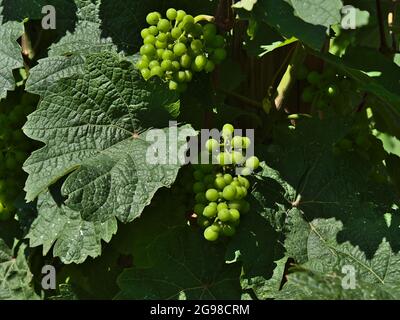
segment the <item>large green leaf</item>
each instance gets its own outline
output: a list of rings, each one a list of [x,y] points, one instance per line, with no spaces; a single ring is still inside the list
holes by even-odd
[[[276,30],[287,39],[294,37],[300,40],[315,50],[319,50],[322,48],[326,35],[326,27],[311,24],[304,21],[300,18],[296,16],[293,7],[284,0],[268,1],[270,0],[259,0],[254,9],[257,18],[268,24]]]
[[[43,195],[39,197],[38,206],[39,215],[34,221],[27,236],[31,247],[43,245],[43,255],[46,255],[54,244],[53,255],[60,258],[63,263],[82,263],[89,256],[95,258],[101,254],[101,240],[109,242],[117,230],[117,222],[114,217],[104,222],[92,222],[83,220],[79,213],[70,209],[63,205],[58,205],[53,198],[49,191]]]
[[[104,51],[112,51],[115,49],[110,39],[102,39],[100,27],[99,10],[100,1],[98,0],[94,3],[87,1],[79,1],[77,15],[79,20],[73,33],[68,33],[58,42],[51,45],[47,58],[39,60],[39,64],[30,70],[30,75],[26,84],[26,90],[30,92],[44,95],[51,85],[60,79],[66,78],[76,74],[82,74],[84,71],[84,64],[86,55],[93,53]]]
[[[16,256],[14,257],[11,249],[0,239],[0,300],[36,300],[40,298],[35,292],[32,286],[32,275],[29,269],[24,252],[26,248],[26,245],[22,244],[17,250]]]
[[[303,20],[309,23],[317,25],[322,25],[328,27],[331,25],[339,23],[341,20],[341,11],[343,4],[341,0],[285,0],[290,3],[295,10],[295,14]]]
[[[8,22],[0,26],[0,100],[6,97],[7,91],[14,90],[15,86],[15,80],[12,71],[23,66],[23,60],[21,52],[21,48],[17,42],[18,38],[20,38],[24,32],[24,28],[22,24],[15,22]]]
[[[399,218],[397,213],[390,223],[385,223],[384,217],[375,217],[373,222],[377,228],[384,228],[390,240],[383,239],[374,253],[370,258],[358,247],[347,241],[340,242],[341,233],[345,232],[343,223],[333,218],[327,219],[316,219],[309,221],[299,212],[292,212],[293,219],[288,236],[289,241],[285,243],[288,253],[298,258],[296,252],[304,251],[307,259],[301,267],[309,272],[305,275],[296,271],[290,278],[283,291],[281,298],[297,298],[344,299],[399,298],[400,290],[399,282],[400,274],[400,254],[393,251],[390,234],[396,232],[395,237],[399,239],[398,232]],[[346,289],[346,268],[354,270],[354,289]],[[365,235],[370,234],[359,230],[360,240],[365,242],[369,241]],[[383,221],[384,226],[380,227]]]
[[[219,245],[212,245],[198,234],[186,227],[175,229],[159,238],[148,250],[156,261],[151,268],[133,268],[125,270],[117,280],[121,290],[116,299],[196,299],[204,300],[219,299],[239,299],[241,292],[239,279],[241,267],[238,263],[226,265],[224,259],[224,249]]]
[[[173,184],[181,164],[179,160],[185,151],[181,148],[186,144],[186,136],[195,134],[190,126],[166,128],[158,131],[148,130],[151,125],[160,126],[167,125],[170,117],[166,107],[177,100],[175,94],[153,82],[145,83],[131,63],[114,54],[104,53],[92,55],[87,59],[85,74],[59,81],[51,90],[51,93],[42,100],[37,111],[30,115],[24,130],[29,137],[44,142],[46,146],[32,154],[23,167],[29,174],[26,184],[27,199],[31,201],[56,181],[70,173],[62,188],[63,194],[67,197],[66,204],[72,209],[80,212],[83,219],[88,220],[106,221],[115,216],[123,222],[131,221],[138,217],[158,189]],[[163,134],[166,140],[168,164],[161,165],[149,162],[147,155],[152,155],[153,151],[163,153],[162,146],[153,150],[154,134]],[[179,151],[175,156],[169,152],[175,146]]]

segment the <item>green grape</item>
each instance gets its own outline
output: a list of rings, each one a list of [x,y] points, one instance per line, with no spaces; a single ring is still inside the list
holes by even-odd
[[[253,157],[250,157],[246,160],[245,165],[248,168],[252,170],[256,170],[259,166],[259,159],[255,156],[251,156]]]
[[[215,62],[219,63],[226,59],[227,55],[227,53],[225,49],[221,48],[216,48],[214,52],[212,57]]]
[[[155,44],[156,48],[161,49],[166,49],[168,45],[167,44],[166,42],[162,42],[158,40],[157,40]],[[162,58],[162,55],[161,56]]]
[[[218,150],[220,148],[220,144],[217,140],[212,138],[212,139],[207,140],[207,142],[205,143],[205,147],[211,154],[214,151]]]
[[[192,79],[193,75],[191,71],[189,70],[185,70],[186,80],[186,81],[190,82]]]
[[[190,46],[192,50],[196,53],[198,53],[202,50],[203,46],[202,42],[199,40],[197,39],[192,41]]]
[[[178,90],[178,83],[174,81],[170,80],[172,81],[169,81],[169,89],[172,90]]]
[[[241,210],[243,206],[242,200],[233,200],[228,202],[228,208],[230,209],[234,209]]]
[[[177,12],[174,8],[170,8],[166,11],[166,15],[169,20],[175,20],[177,17],[178,12],[177,14]]]
[[[217,162],[221,165],[227,165],[232,164],[232,155],[230,153],[226,152],[221,152],[216,156]]]
[[[230,137],[232,136],[234,132],[234,128],[233,125],[229,124],[225,124],[222,129],[222,134],[224,138],[226,137]]]
[[[194,61],[195,71],[199,71],[203,70],[203,69],[206,65],[208,60],[207,59],[204,55],[197,55]]]
[[[156,37],[153,35],[149,35],[144,39],[143,43],[144,41],[144,44],[153,44],[151,45],[155,44],[156,40]]]
[[[236,221],[240,219],[240,214],[239,210],[235,209],[229,209],[229,210],[231,217],[231,221]]]
[[[205,205],[200,203],[199,203],[195,205],[194,208],[194,212],[198,215],[202,215],[203,211],[204,211]]]
[[[231,220],[232,218],[231,213],[230,215],[230,210],[228,209],[223,209],[217,212],[219,213],[217,215],[219,220],[223,222],[226,222]]]
[[[179,10],[178,9],[177,14],[176,20],[178,21],[182,21],[186,15],[186,12],[183,10]]]
[[[168,39],[169,33],[161,33],[157,36],[157,40],[158,40],[162,42],[166,42]]]
[[[210,72],[214,71],[215,67],[215,64],[210,60],[208,60],[204,68],[204,70],[206,73],[210,73]]]
[[[219,196],[219,192],[215,189],[208,189],[206,192],[205,196],[207,200],[213,202],[218,200]]]
[[[209,205],[210,206],[215,208],[216,210],[218,205],[217,203],[218,202],[210,202]]]
[[[332,85],[328,87],[326,93],[329,97],[334,97],[338,95],[339,93],[339,89],[336,85]]]
[[[216,216],[217,214],[217,208],[213,206],[212,206],[209,205],[205,207],[203,211],[203,216],[207,217],[208,218],[212,218]]]
[[[176,27],[175,27],[171,30],[171,34],[172,38],[177,39],[182,35],[182,30],[180,28]]]
[[[176,45],[175,43],[173,50],[175,55],[180,57],[180,56],[184,55],[187,51],[186,45],[182,43],[177,43]]]
[[[230,237],[234,236],[236,232],[235,227],[227,224],[225,224],[222,228],[222,234],[228,237]]]
[[[250,183],[248,179],[244,177],[239,176],[238,179],[239,183],[247,189],[250,187]]]
[[[172,67],[174,71],[179,71],[180,69],[180,63],[177,61],[172,61]]]
[[[196,179],[194,180],[200,181],[204,179],[204,173],[200,170],[195,170],[193,174],[193,177]]]
[[[162,55],[162,59],[164,60],[168,60],[173,61],[175,58],[175,56],[173,52],[172,51],[167,49],[168,50],[164,50]]]
[[[155,67],[160,65],[158,61],[156,60],[154,60],[149,63],[149,68],[151,69]]]
[[[6,221],[11,219],[12,218],[12,214],[10,210],[4,206],[4,204],[0,202],[0,221]]]
[[[204,238],[209,241],[216,241],[218,239],[219,235],[219,233],[213,230],[211,226],[209,227],[207,227],[204,232]]]
[[[144,39],[149,35],[150,35],[149,29],[147,28],[146,28],[141,31],[141,35],[142,39]]]
[[[154,66],[154,67],[150,69],[150,71],[151,77],[155,76],[158,77],[162,77],[164,73],[161,67],[159,66]]]
[[[230,200],[234,200],[236,196],[236,188],[230,184],[223,189],[223,198],[229,201]]]
[[[146,17],[146,22],[150,25],[156,25],[159,21],[161,17],[161,15],[157,12],[153,12],[149,13]]]
[[[217,31],[216,25],[212,23],[208,23],[203,27],[204,33],[208,32],[206,33],[212,33],[210,34],[216,35]]]
[[[235,151],[233,151],[232,154],[232,163],[235,164],[239,164],[243,163],[244,159],[244,158],[241,152]]]
[[[211,222],[206,218],[202,216],[199,216],[197,220],[197,224],[202,228],[204,229],[210,226],[211,224]]]
[[[146,61],[142,59],[141,59],[137,62],[136,66],[139,70],[147,68],[149,65],[150,64]]]
[[[169,21],[166,19],[163,19],[159,20],[159,21],[157,25],[158,30],[161,32],[166,32],[170,31],[171,27],[170,21]]]
[[[172,70],[172,62],[169,60],[163,60],[161,63],[161,67],[163,71],[168,71]]]
[[[154,46],[150,44],[144,44],[140,49],[140,53],[141,55],[154,56],[156,54],[156,50]]]
[[[141,72],[142,77],[146,80],[148,80],[151,76],[151,71],[149,69],[145,68],[146,69],[142,69]]]
[[[162,59],[162,57],[164,53],[165,50],[161,48],[157,48],[159,49],[156,49],[156,54],[159,59]]]
[[[180,71],[176,73],[176,77],[175,77],[177,82],[179,83],[180,82],[185,82],[186,80],[186,76],[184,71]]]
[[[185,30],[188,31],[189,31],[192,26],[194,25],[195,21],[193,17],[194,16],[188,15],[187,15],[183,18],[182,23],[183,25]]]
[[[186,68],[190,68],[192,62],[192,58],[187,54],[185,54],[181,56],[180,63],[182,67],[188,69]]]
[[[307,80],[310,84],[314,85],[318,85],[319,84],[321,80],[321,76],[318,72],[314,71],[312,71],[308,74],[307,79]]]
[[[218,189],[223,190],[223,189],[226,185],[225,181],[223,177],[218,177],[215,179],[214,186]]]
[[[205,191],[205,187],[204,183],[200,182],[196,182],[195,184],[194,182],[193,189],[194,193],[206,192]]]
[[[223,176],[224,180],[227,185],[232,183],[233,179],[232,175],[228,174],[224,174]]]
[[[227,206],[226,202],[220,202],[219,204],[218,202],[217,209],[218,212],[224,209],[228,209],[228,204]]]
[[[239,200],[245,197],[246,194],[245,193],[242,188],[243,187],[238,187],[240,186],[236,187],[236,192],[235,199]]]
[[[195,197],[195,199],[196,203],[200,203],[202,204],[207,202],[208,200],[206,198],[204,193],[197,193]]]
[[[209,174],[205,176],[203,181],[205,181],[203,182],[207,185],[213,185],[214,181],[214,175],[210,174]]]
[[[231,141],[231,145],[235,150],[235,148],[240,149],[243,147],[243,138],[240,136],[234,136]]]
[[[156,36],[158,33],[159,32],[157,27],[155,26],[150,26],[148,29],[149,34],[154,35],[152,36]]]
[[[224,37],[220,35],[216,35],[213,40],[213,47],[217,48],[221,48],[224,47],[225,43],[225,41]]]
[[[191,35],[195,38],[200,38],[202,36],[203,32],[203,28],[200,23],[195,23],[190,29],[190,31]]]

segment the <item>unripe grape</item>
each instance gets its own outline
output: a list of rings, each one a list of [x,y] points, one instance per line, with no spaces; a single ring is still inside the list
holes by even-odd
[[[245,149],[249,148],[251,144],[251,142],[250,138],[246,137],[242,137],[242,148]]]
[[[194,208],[194,212],[198,215],[202,215],[202,214],[204,210],[205,206],[206,205],[202,204],[199,203],[195,205]]]
[[[219,192],[215,189],[208,189],[205,195],[206,199],[209,201],[213,202],[218,200],[219,196]]]
[[[176,56],[180,56],[184,55],[187,51],[186,45],[182,43],[179,43],[175,44],[173,49],[174,53]]]
[[[212,138],[206,141],[208,142],[205,143],[205,147],[211,154],[214,151],[218,150],[220,147],[220,143],[215,139]]]
[[[231,216],[229,209],[221,209],[223,210],[218,211],[218,215],[217,215],[219,220],[223,222],[225,222],[230,221],[232,217]]]
[[[204,229],[210,226],[211,224],[211,222],[206,218],[202,216],[199,216],[197,220],[197,224],[202,228]]]
[[[170,50],[169,51],[168,49],[163,51],[162,59],[165,60],[169,60],[173,61],[175,58],[175,57],[174,53]]]
[[[221,48],[224,47],[225,43],[225,41],[224,37],[220,35],[216,35],[213,40],[213,44],[212,42],[213,47],[217,48]]]
[[[156,60],[152,60],[149,64],[149,68],[151,69],[157,66],[159,66],[159,62]]]
[[[156,39],[154,35],[149,35],[144,39],[143,43],[144,41],[144,44],[154,44],[156,41]]]
[[[204,184],[200,182],[196,182],[195,184],[194,182],[193,189],[194,193],[198,193],[206,191],[205,190],[205,186]]]
[[[214,186],[218,189],[223,190],[223,189],[226,185],[225,181],[223,177],[217,177],[214,182]]]
[[[148,62],[142,59],[141,59],[137,62],[136,66],[139,70],[147,68],[149,66]]]
[[[179,71],[180,69],[180,63],[177,61],[172,61],[172,67],[174,71]]]
[[[230,184],[232,184],[230,183],[234,180],[233,179],[232,175],[228,174],[224,174],[223,176],[224,180],[227,185]]]
[[[231,221],[236,221],[240,219],[240,212],[236,209],[229,209],[229,210],[231,217]]]
[[[177,17],[177,11],[173,8],[171,8],[166,11],[166,15],[169,20],[175,20]]]
[[[244,158],[241,152],[235,151],[233,151],[232,154],[232,163],[235,164],[240,164],[244,162]]]
[[[314,99],[315,93],[314,89],[311,87],[307,87],[303,90],[301,98],[303,102],[307,103],[311,103]]]
[[[178,83],[172,80],[170,81],[169,82],[169,89],[172,90],[178,90]]]
[[[206,73],[210,73],[210,72],[214,71],[215,67],[215,64],[210,60],[208,60],[204,68],[204,70]]]
[[[226,152],[220,152],[216,157],[217,162],[221,165],[227,165],[232,164],[232,155],[230,153]]]
[[[203,204],[206,203],[208,200],[206,198],[204,193],[197,193],[195,197],[196,204],[197,203]]]
[[[143,55],[151,56],[155,55],[156,51],[155,47],[153,45],[149,44],[144,44],[140,49],[140,54]]]
[[[156,66],[152,68],[151,68],[150,72],[152,78],[154,76],[161,77],[162,77],[164,73],[161,67],[160,66]]]
[[[213,60],[219,63],[226,59],[227,55],[227,53],[225,49],[221,48],[216,48],[213,54]]]
[[[162,42],[158,40],[157,40],[155,44],[155,47],[159,49],[163,49],[167,48],[167,44],[166,42]],[[162,58],[162,55],[161,56]]]
[[[151,76],[151,71],[149,69],[145,68],[146,69],[142,69],[141,72],[142,77],[146,80],[148,80]]]
[[[234,128],[233,125],[229,124],[225,124],[222,129],[222,133],[223,137],[230,137],[232,136],[234,132]]]
[[[181,57],[180,62],[181,66],[184,68],[190,68],[192,61],[191,57],[187,54],[185,54]]]
[[[176,27],[175,27],[171,30],[171,34],[172,38],[177,39],[182,35],[182,30],[180,28]]]
[[[217,208],[212,206],[206,206],[203,211],[203,216],[207,217],[208,218],[212,218],[216,216],[217,214]]]
[[[245,166],[250,169],[252,170],[256,170],[259,166],[259,159],[255,156],[253,156],[249,158],[246,161]]]
[[[309,73],[307,77],[307,81],[311,84],[313,85],[317,85],[321,80],[321,77],[319,73],[315,71],[313,71]]]
[[[178,9],[177,14],[176,20],[178,21],[182,21],[185,16],[186,16],[186,12],[183,10],[179,10]]]
[[[159,21],[157,25],[158,30],[162,32],[166,32],[170,31],[171,27],[170,21],[169,21],[166,19],[163,19],[159,20]]]
[[[149,13],[146,17],[146,22],[150,25],[156,25],[159,21],[159,20],[161,17],[161,15],[157,12],[153,12]]]
[[[148,29],[149,34],[152,34],[150,35],[156,36],[159,32],[158,28],[155,26],[150,26]]]
[[[202,50],[203,46],[202,42],[200,40],[196,39],[191,42],[191,49],[196,53],[200,52]]]
[[[244,177],[240,176],[238,178],[239,183],[247,189],[250,187],[250,183],[248,179]]]
[[[235,227],[226,224],[222,227],[222,231],[223,235],[227,236],[228,237],[232,237],[236,232]]]
[[[147,28],[146,28],[141,31],[141,35],[142,39],[144,39],[149,35],[150,35],[149,29]]]
[[[231,141],[231,144],[233,148],[236,148],[241,149],[243,145],[243,138],[240,136],[234,136]]]
[[[216,241],[218,238],[219,237],[219,233],[211,229],[211,227],[207,227],[204,232],[204,238],[209,241]]]
[[[164,53],[165,50],[161,48],[157,48],[159,49],[156,49],[156,54],[159,59],[162,59],[162,57]]]
[[[189,70],[185,70],[186,80],[188,82],[190,82],[192,79],[193,75],[191,71]]]
[[[157,36],[157,40],[158,40],[162,42],[166,42],[168,39],[168,37],[169,33],[161,33]]]
[[[179,71],[176,73],[176,77],[175,77],[177,82],[179,83],[187,81],[186,80],[186,76],[184,71]]]
[[[223,198],[229,201],[230,200],[234,200],[236,196],[236,188],[230,184],[223,189]]]
[[[196,70],[200,71],[203,70],[203,69],[207,63],[208,60],[207,59],[204,55],[197,55],[194,62],[196,69]]]
[[[217,211],[220,211],[224,209],[228,209],[228,204],[227,206],[226,202],[220,202],[217,206]]]
[[[163,71],[170,71],[172,68],[172,62],[169,60],[163,60],[161,63],[161,67]]]

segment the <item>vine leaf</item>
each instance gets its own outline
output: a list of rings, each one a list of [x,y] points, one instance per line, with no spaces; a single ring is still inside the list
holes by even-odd
[[[290,3],[295,10],[295,14],[303,20],[309,23],[317,25],[321,25],[327,27],[339,23],[341,20],[341,11],[343,4],[341,0],[285,0]]]
[[[31,284],[33,276],[29,269],[24,252],[26,248],[26,244],[22,244],[18,249],[14,246],[13,250],[8,247],[2,239],[0,239],[0,300],[39,300],[40,298],[35,292]],[[12,253],[14,249],[18,251],[15,258]]]
[[[230,299],[240,299],[241,289],[239,279],[241,267],[238,263],[226,265],[224,259],[224,249],[219,246],[212,246],[198,234],[187,228],[187,227],[175,229],[161,237],[151,246],[150,251],[156,260],[152,267],[143,269],[135,267],[124,271],[117,281],[121,291],[115,299],[187,299],[191,300]]]
[[[63,205],[58,205],[53,198],[49,191],[40,196],[38,202],[38,210],[39,214],[32,224],[28,236],[30,247],[35,247],[43,245],[43,255],[46,255],[54,244],[53,255],[60,258],[62,262],[66,264],[73,263],[82,263],[88,256],[95,258],[101,254],[101,240],[109,242],[117,230],[117,222],[115,218],[111,218],[105,222],[92,222],[83,220],[78,212],[74,211]]]
[[[21,23],[13,22],[8,22],[0,26],[0,100],[6,97],[8,91],[14,90],[15,86],[15,81],[12,70],[23,67],[23,60],[21,52],[21,48],[17,42],[24,32],[24,28]]]
[[[390,244],[386,239],[382,239],[381,243],[372,258],[368,258],[365,253],[348,241],[339,243],[340,233],[344,231],[343,223],[333,218],[327,219],[315,219],[310,222],[305,221],[299,211],[292,215],[293,219],[288,237],[290,240],[285,243],[289,253],[292,254],[300,249],[306,253],[307,261],[302,264],[299,270],[290,277],[281,294],[276,297],[284,299],[288,298],[327,299],[346,299],[399,298],[400,288],[398,281],[400,274],[400,254],[394,252]],[[350,271],[345,271],[351,269],[354,277],[353,290],[343,290],[343,278]],[[386,225],[389,234],[391,228],[398,229],[398,224],[392,225]],[[378,226],[383,217],[376,217],[374,222]],[[364,239],[366,233],[362,232]]]
[[[259,0],[240,0],[242,1],[238,1],[231,7],[236,8],[242,8],[248,11],[252,11],[254,6],[257,2]]]
[[[82,74],[84,71],[84,64],[86,55],[103,51],[114,51],[116,49],[112,43],[111,39],[102,39],[100,27],[99,10],[100,1],[98,0],[94,3],[87,1],[77,1],[78,11],[77,10],[78,21],[73,33],[68,33],[60,41],[50,46],[49,50],[48,57],[39,60],[39,64],[30,70],[30,75],[26,84],[26,91],[42,95],[46,94],[49,87],[58,80],[72,76],[76,74]]]
[[[168,125],[170,118],[167,108],[177,100],[176,94],[153,82],[145,82],[130,62],[122,59],[116,54],[103,52],[88,57],[84,74],[61,80],[52,88],[52,93],[44,97],[37,111],[30,115],[23,131],[30,137],[45,143],[43,148],[34,152],[26,162],[24,168],[29,174],[26,184],[27,200],[31,201],[55,182],[68,175],[61,191],[66,198],[66,205],[71,209],[79,212],[84,220],[105,222],[113,217],[125,222],[131,221],[139,216],[145,206],[149,204],[155,192],[162,187],[168,187],[174,182],[181,164],[179,160],[185,153],[186,137],[196,133],[188,125],[178,128],[174,126],[160,130],[150,130],[150,125],[161,126]],[[168,160],[168,164],[151,163],[148,158],[154,156],[153,152],[158,152]],[[154,147],[154,139],[165,139],[158,148]],[[176,154],[169,152],[176,147]]]

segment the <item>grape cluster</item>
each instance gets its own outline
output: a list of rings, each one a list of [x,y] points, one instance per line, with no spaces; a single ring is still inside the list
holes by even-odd
[[[259,159],[253,155],[246,160],[243,154],[243,150],[248,148],[251,142],[248,137],[237,136],[233,136],[234,129],[232,125],[227,124],[223,127],[222,134],[222,142],[215,139],[209,139],[205,146],[208,152],[213,153],[216,151],[221,151],[216,155],[219,165],[207,164],[209,165],[202,164],[197,167],[193,174],[196,181],[193,186],[193,190],[195,194],[195,202],[194,211],[197,216],[197,223],[204,229],[204,236],[207,241],[216,241],[221,235],[229,237],[234,235],[242,214],[246,214],[250,209],[250,205],[245,199],[248,194],[251,185],[249,181],[243,174],[249,175],[259,167]],[[236,175],[238,167],[242,169],[240,174]],[[219,150],[224,148],[224,152]]]
[[[169,84],[169,89],[181,92],[186,89],[187,83],[191,81],[194,72],[204,72],[209,73],[213,71],[216,65],[222,62],[227,57],[225,38],[217,33],[216,25],[212,23],[207,23],[203,25],[198,22],[199,18],[195,18],[182,10],[176,10],[171,8],[166,11],[166,18],[163,18],[159,12],[152,12],[147,15],[146,20],[150,26],[141,31],[141,35],[143,39],[143,44],[140,49],[140,58],[136,65],[145,80],[147,80],[152,77],[158,77]]]
[[[7,103],[7,100],[0,105],[0,221],[9,220],[15,212],[14,203],[18,195],[22,192],[26,176],[22,169],[23,164],[32,149],[32,145],[28,139],[23,133],[21,128],[26,120],[26,116],[34,110],[35,103],[32,102],[32,97],[27,94],[22,97],[19,104],[15,105]]]
[[[309,71],[304,65],[298,66],[297,75],[298,80],[305,80],[308,82],[308,86],[304,88],[301,98],[304,103],[312,103],[318,109],[322,110],[332,103],[334,100],[339,101],[338,98],[344,93],[353,90],[354,85],[353,81],[337,72],[333,67],[326,67],[322,73],[315,71]]]

